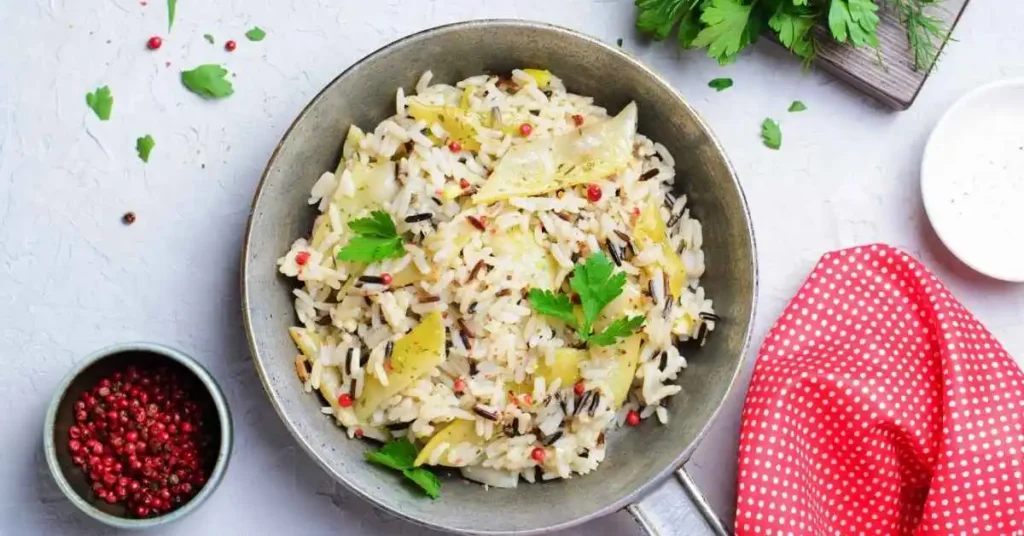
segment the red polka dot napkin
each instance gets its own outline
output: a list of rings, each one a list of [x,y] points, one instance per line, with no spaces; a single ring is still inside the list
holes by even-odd
[[[921,263],[891,246],[873,245],[825,254],[762,344],[743,411],[739,455],[739,485],[736,531],[737,535],[974,535],[1024,535],[1024,373],[993,337]]]

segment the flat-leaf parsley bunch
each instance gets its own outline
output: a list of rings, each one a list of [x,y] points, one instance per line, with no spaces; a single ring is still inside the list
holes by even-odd
[[[741,51],[756,40],[759,34],[770,28],[782,44],[799,57],[809,61],[815,55],[816,43],[811,31],[817,23],[827,25],[834,40],[860,47],[865,46],[878,47],[879,6],[887,2],[898,14],[907,31],[909,43],[916,69],[928,71],[934,63],[946,33],[944,23],[928,12],[941,0],[634,0],[638,9],[637,27],[640,31],[651,35],[658,40],[666,39],[675,29],[679,45],[684,48],[707,48],[709,56],[724,64],[732,62]]]

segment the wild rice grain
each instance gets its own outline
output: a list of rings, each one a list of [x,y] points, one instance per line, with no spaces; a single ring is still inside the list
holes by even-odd
[[[496,293],[495,297],[502,297],[507,296],[511,294],[511,290],[507,288],[506,288]]]
[[[622,254],[619,249],[610,239],[606,239],[606,246],[609,252],[612,259],[616,266],[621,266],[622,260]]]
[[[467,283],[474,280],[478,275],[480,271],[484,268],[485,264],[483,260],[479,260],[474,266],[471,271],[467,279]]]
[[[486,226],[483,221],[478,218],[474,216],[467,216],[467,220],[478,230],[482,232],[486,230]]]
[[[385,353],[385,360],[389,360],[391,357],[393,352],[394,346],[394,342],[389,340],[386,345],[385,348],[384,355]]]
[[[412,422],[413,421],[407,422],[402,422],[386,424],[385,428],[392,431],[396,431],[408,429]]]
[[[658,369],[663,372],[666,370],[668,362],[668,353],[665,351],[663,351],[660,356]]]
[[[469,314],[473,314],[477,311],[478,303],[476,302],[472,302],[467,309],[467,313]]]
[[[656,168],[649,170],[645,172],[639,177],[639,181],[646,181],[656,177],[659,173],[659,170]]]
[[[626,248],[630,250],[631,256],[636,256],[637,252],[633,243],[628,234],[619,230],[614,230],[614,233],[626,244]]]
[[[478,404],[473,407],[473,412],[481,417],[491,421],[498,421],[498,416],[497,412],[490,411]]]
[[[385,280],[380,276],[368,275],[364,275],[359,277],[359,281],[363,283],[383,285]]]
[[[666,303],[663,312],[663,318],[669,318],[673,309],[675,300],[674,299],[670,299],[665,301]]]
[[[431,199],[433,202],[439,206],[441,206],[443,205],[443,201],[436,197],[431,197]]]
[[[666,223],[666,227],[670,228],[674,227],[680,220],[682,217],[682,212],[674,214]]]
[[[601,399],[601,395],[599,391],[595,391],[595,393],[592,399],[588,412],[589,416],[594,417],[596,411]]]
[[[434,217],[432,213],[420,213],[418,214],[414,214],[406,217],[404,220],[407,223],[415,223],[430,220]]]
[[[426,296],[419,299],[420,303],[433,303],[438,302],[442,299],[438,296]]]
[[[713,313],[701,312],[698,316],[702,319],[716,322],[721,320],[721,317]]]
[[[551,445],[555,442],[562,437],[564,432],[562,430],[558,430],[549,436],[542,437],[542,445],[546,447]]]

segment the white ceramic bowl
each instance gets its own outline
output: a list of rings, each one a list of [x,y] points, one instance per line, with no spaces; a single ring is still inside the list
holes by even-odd
[[[1024,248],[1013,239],[1024,227],[1024,80],[996,82],[973,90],[959,100],[941,119],[930,136],[924,154],[921,170],[921,187],[925,209],[935,231],[947,248],[968,266],[993,278],[1015,282],[1024,282]]]

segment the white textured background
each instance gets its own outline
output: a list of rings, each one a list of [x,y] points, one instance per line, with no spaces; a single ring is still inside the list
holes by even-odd
[[[923,143],[942,111],[967,90],[992,79],[1024,76],[1024,4],[1018,0],[977,0],[969,6],[945,58],[910,112],[891,113],[821,73],[802,74],[799,64],[766,41],[725,69],[698,53],[679,53],[669,44],[647,45],[633,34],[634,8],[629,0],[473,0],[358,2],[330,0],[180,1],[174,31],[167,35],[164,1],[108,0],[3,0],[0,4],[0,331],[3,370],[0,379],[0,534],[100,533],[104,530],[74,510],[52,483],[40,455],[42,416],[56,383],[76,360],[99,347],[130,340],[148,340],[177,346],[204,362],[221,382],[234,412],[237,441],[231,466],[219,492],[190,519],[156,533],[285,534],[300,526],[306,534],[425,533],[379,514],[341,490],[297,448],[268,403],[250,362],[240,320],[237,271],[241,237],[252,193],[269,154],[293,117],[319,89],[353,61],[399,37],[441,23],[484,17],[530,18],[568,26],[624,46],[675,84],[712,126],[735,163],[750,203],[758,239],[762,290],[755,338],[758,342],[820,254],[829,249],[880,240],[906,248],[929,264],[1017,357],[1024,356],[1024,288],[983,279],[953,260],[933,235],[921,208],[917,175]],[[731,518],[740,388],[690,465],[714,506]],[[178,69],[221,61],[235,74],[236,95],[219,102],[203,102],[178,84]],[[116,100],[111,122],[99,122],[84,103],[85,92],[109,84]],[[779,153],[760,146],[759,124],[766,115],[781,119],[785,142]],[[627,515],[619,514],[570,533],[613,535],[633,530]],[[151,133],[158,143],[147,166],[134,156],[135,137]],[[721,94],[706,87],[707,81],[720,75],[735,78],[735,87]],[[250,44],[242,34],[254,24],[268,30],[266,41]],[[147,37],[164,34],[164,47],[155,53],[144,50]],[[792,99],[802,99],[810,109],[798,115],[784,112]],[[135,226],[123,227],[119,218],[130,209],[139,215]],[[228,55],[220,46],[228,37],[239,41],[238,51]],[[1008,247],[1020,247],[1012,240],[1021,230],[1007,229]],[[217,47],[203,41],[204,32],[217,36]]]

